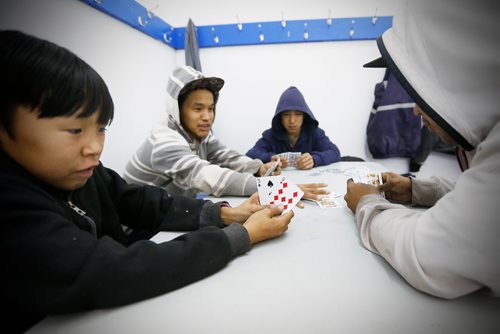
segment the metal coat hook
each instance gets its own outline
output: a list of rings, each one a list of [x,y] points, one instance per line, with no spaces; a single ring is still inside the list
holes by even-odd
[[[218,36],[215,32],[215,29],[216,28],[212,27],[211,30],[214,34],[214,35],[213,39],[216,44],[220,43],[219,42],[219,38]]]
[[[171,35],[173,31],[173,29],[171,26],[170,31],[164,33],[163,35],[163,39],[164,39],[166,43],[170,43],[172,41],[172,37]]]
[[[261,24],[258,24],[259,32],[259,38],[260,42],[263,42],[265,37],[264,36],[264,35],[261,30],[262,27]]]
[[[374,16],[372,18],[372,24],[375,25],[377,23],[378,19],[377,14],[378,8],[376,8]]]
[[[331,12],[330,8],[329,11],[328,17],[326,21],[327,25],[330,27],[332,23]]]
[[[354,36],[355,32],[354,28],[355,20],[352,20],[351,23],[351,27],[349,33],[349,35],[352,39]]]
[[[237,28],[240,32],[241,31],[243,30],[243,26],[242,23],[241,23],[238,15],[236,15],[237,21]]]
[[[307,23],[304,23],[304,39],[307,40],[308,40],[309,36],[307,29]]]
[[[158,8],[159,6],[158,4],[152,8],[148,10],[147,11],[147,17],[148,15],[149,19],[153,19],[155,16],[156,18],[156,16],[153,11],[154,10]]]
[[[286,26],[286,20],[284,18],[284,14],[285,13],[281,12],[281,18],[282,16],[281,24],[282,28],[285,28]]]
[[[145,26],[149,23],[148,22],[147,20],[143,20],[141,16],[138,16],[137,20],[140,26],[145,27],[147,27]]]

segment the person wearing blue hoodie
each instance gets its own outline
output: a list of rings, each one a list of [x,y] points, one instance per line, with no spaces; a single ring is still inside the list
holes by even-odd
[[[271,161],[274,156],[286,152],[301,152],[300,156],[295,162],[296,169],[310,169],[317,166],[327,165],[340,160],[341,156],[338,147],[333,143],[330,140],[323,130],[318,126],[319,124],[306,102],[302,93],[295,87],[291,86],[281,94],[272,122],[272,127],[262,133],[262,137],[257,142],[254,147],[249,150],[246,155],[252,158],[261,160],[265,163]],[[282,168],[288,167],[289,163],[288,159],[281,158],[281,164]]]

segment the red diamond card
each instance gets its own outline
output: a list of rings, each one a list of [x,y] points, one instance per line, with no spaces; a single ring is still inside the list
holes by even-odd
[[[304,194],[301,189],[283,175],[277,175],[279,176],[261,177],[256,179],[260,202],[263,205],[282,205],[284,209],[284,213],[293,209],[294,207]]]

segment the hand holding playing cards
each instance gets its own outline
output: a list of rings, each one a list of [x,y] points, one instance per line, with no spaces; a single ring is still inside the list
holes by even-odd
[[[309,153],[304,153],[297,159],[295,163],[297,169],[304,170],[310,169],[314,167],[314,161],[312,157]]]
[[[362,197],[369,194],[380,194],[380,190],[375,186],[369,184],[361,183],[356,183],[351,179],[347,179],[347,192],[344,198],[349,208],[354,214],[356,211],[356,209],[361,198]]]
[[[382,178],[384,183],[378,187],[379,191],[385,192],[386,198],[392,201],[404,204],[411,202],[412,196],[412,183],[410,178],[404,177],[398,174],[390,172],[382,173]]]
[[[284,156],[280,155],[275,155],[271,157],[272,161],[274,161],[280,158],[281,166],[282,169],[286,168],[290,165],[290,161]]]
[[[259,176],[271,176],[280,175],[281,173],[282,164],[281,160],[277,162],[278,156],[276,156],[276,159],[269,162],[261,166],[260,170],[259,171]],[[270,174],[266,172],[270,172],[269,171],[270,168],[272,170]]]
[[[322,195],[326,195],[330,193],[329,191],[325,189],[328,185],[329,184],[321,183],[311,183],[307,184],[298,184],[297,186],[304,192],[303,199],[314,200],[319,200],[321,196]]]
[[[288,225],[294,215],[293,210],[281,215],[284,208],[272,205],[251,215],[243,225],[247,229],[251,243],[254,244],[262,241],[280,236],[288,229]]]
[[[239,223],[243,223],[254,213],[264,208],[264,206],[260,204],[259,200],[259,196],[257,192],[244,202],[238,206],[233,208],[225,207],[221,207],[221,218],[225,225],[228,225],[235,222]]]

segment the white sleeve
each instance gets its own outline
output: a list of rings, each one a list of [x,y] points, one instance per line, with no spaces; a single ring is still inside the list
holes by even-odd
[[[446,179],[433,176],[429,179],[422,179],[416,178],[412,179],[412,204],[417,205],[427,206],[431,206],[435,204],[439,199],[454,188],[455,183],[447,180]]]
[[[406,207],[390,203],[379,195],[366,195],[359,202],[355,216],[362,242],[365,247],[381,255],[414,287],[429,294],[445,298],[455,298],[479,289],[484,286],[490,288],[494,294],[500,295],[500,262],[498,258],[500,251],[500,203],[499,199],[500,179],[497,174],[500,169],[500,131],[497,131],[496,141],[489,137],[480,145],[469,169],[458,178],[455,188],[439,199],[434,206],[426,210]]]

